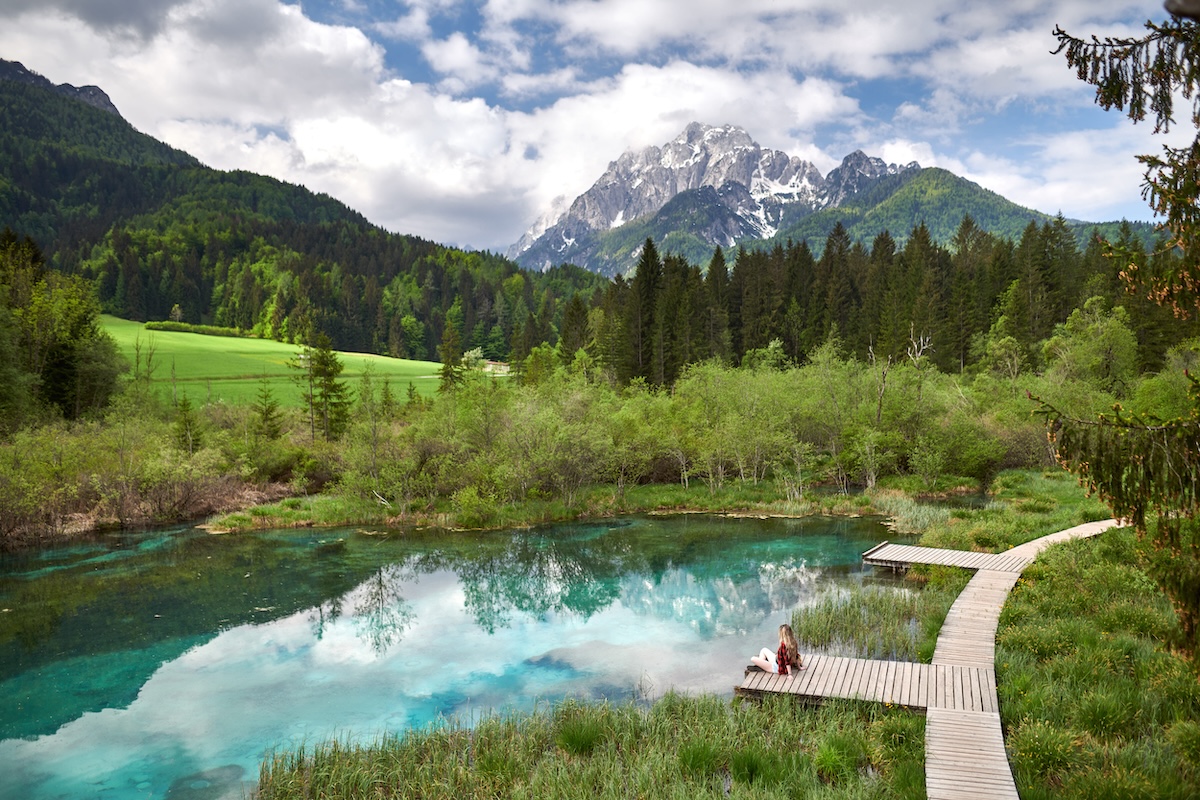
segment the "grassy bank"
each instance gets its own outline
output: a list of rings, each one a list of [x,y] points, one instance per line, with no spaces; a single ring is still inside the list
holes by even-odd
[[[148,354],[153,351],[154,383],[170,394],[173,389],[188,396],[195,405],[219,401],[232,404],[248,404],[253,402],[264,379],[281,405],[297,407],[301,406],[301,393],[293,379],[297,371],[288,367],[288,361],[295,358],[300,348],[295,345],[264,339],[221,337],[181,331],[146,330],[143,324],[105,315],[101,319],[104,330],[114,338],[122,355],[134,364],[136,347],[141,347],[141,366],[144,370]],[[354,384],[369,364],[379,380],[387,376],[397,397],[403,397],[410,381],[424,397],[436,393],[440,364],[391,358],[365,353],[338,352],[344,370],[340,378]]]
[[[1017,785],[1023,798],[1200,798],[1200,693],[1195,666],[1170,649],[1178,633],[1177,619],[1162,592],[1139,567],[1132,530],[1117,529],[1094,539],[1067,543],[1047,550],[1024,574],[1005,607],[998,630],[996,665],[1002,718]]]
[[[334,741],[270,757],[261,768],[259,797],[265,800],[289,798],[394,797],[450,798],[473,797],[712,798],[813,797],[880,797],[915,798],[924,796],[923,751],[924,717],[862,704],[831,704],[815,711],[787,701],[735,706],[716,697],[687,698],[668,694],[652,706],[566,703],[533,715],[485,718],[472,729],[455,723],[389,737],[370,745]]]
[[[502,505],[472,492],[463,492],[434,504],[401,512],[390,504],[336,494],[296,497],[216,517],[208,523],[213,530],[227,532],[286,527],[338,525],[433,525],[452,528],[477,529],[525,527],[537,524],[638,513],[718,513],[787,516],[831,515],[858,516],[887,514],[880,502],[886,495],[823,493],[810,493],[795,502],[782,499],[775,482],[763,481],[756,483],[731,483],[713,491],[696,481],[689,488],[678,484],[653,484],[628,487],[623,492],[612,486],[592,486],[578,492],[570,504],[561,498],[533,499]]]

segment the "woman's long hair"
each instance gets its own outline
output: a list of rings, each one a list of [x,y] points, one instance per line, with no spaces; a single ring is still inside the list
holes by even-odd
[[[789,665],[799,667],[798,641],[790,625],[785,623],[780,625],[779,631],[780,639],[786,646]]]

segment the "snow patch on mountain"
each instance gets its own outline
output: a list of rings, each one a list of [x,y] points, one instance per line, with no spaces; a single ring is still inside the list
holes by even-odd
[[[673,140],[660,147],[650,146],[638,152],[628,151],[611,163],[591,188],[568,204],[561,198],[505,253],[527,268],[546,268],[577,257],[582,266],[587,253],[572,251],[594,245],[597,235],[658,213],[666,204],[682,193],[711,187],[724,207],[735,216],[742,235],[768,238],[777,231],[786,208],[800,206],[806,213],[837,205],[878,178],[919,166],[914,163],[900,168],[856,150],[826,177],[811,163],[777,150],[761,148],[744,129],[733,125],[713,126],[692,122]],[[732,246],[727,222],[702,234],[713,245]]]

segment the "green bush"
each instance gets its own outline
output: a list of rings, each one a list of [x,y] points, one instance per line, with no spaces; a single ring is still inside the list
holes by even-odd
[[[1042,720],[1031,720],[1022,724],[1010,735],[1008,743],[1015,770],[1042,778],[1055,776],[1071,767],[1077,761],[1079,747],[1073,734]]]
[[[556,743],[564,750],[575,755],[589,755],[605,737],[606,730],[601,720],[595,717],[592,712],[584,712],[577,715],[573,715],[559,721],[555,736]]]
[[[827,736],[818,746],[813,760],[818,774],[823,781],[836,785],[846,784],[856,777],[860,768],[869,762],[866,743],[860,736],[848,731],[839,731]]]
[[[712,742],[705,740],[692,740],[681,745],[678,752],[680,763],[684,770],[694,776],[705,776],[715,774],[722,765],[722,758],[719,748]]]

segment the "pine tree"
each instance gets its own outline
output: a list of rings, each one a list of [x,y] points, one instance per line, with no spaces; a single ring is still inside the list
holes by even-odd
[[[558,355],[564,366],[569,365],[574,359],[577,351],[586,347],[589,343],[588,328],[588,312],[582,298],[579,294],[573,294],[564,311],[557,349]]]
[[[729,277],[723,251],[717,246],[708,266],[704,281],[705,331],[707,355],[726,361],[731,358],[731,347],[729,327]]]
[[[186,393],[180,399],[176,408],[176,416],[173,428],[176,446],[190,457],[203,446],[199,420]]]
[[[457,328],[453,325],[448,324],[444,327],[442,342],[438,349],[439,360],[441,361],[440,376],[438,391],[442,393],[451,392],[461,384],[463,379],[462,354],[461,344]]]

